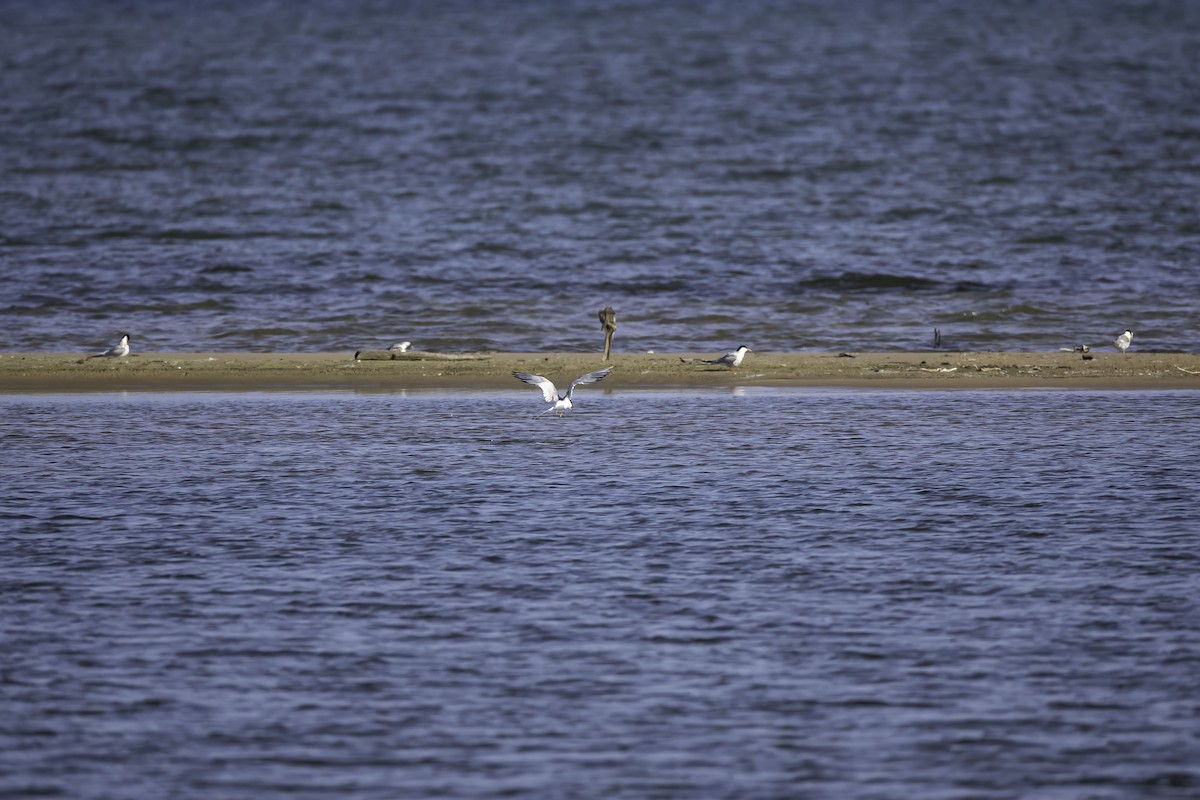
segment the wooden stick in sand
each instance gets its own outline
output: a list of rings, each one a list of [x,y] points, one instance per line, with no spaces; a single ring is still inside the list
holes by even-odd
[[[611,345],[613,336],[617,328],[616,317],[616,312],[610,305],[599,311],[599,317],[605,336],[605,343],[603,360],[608,361],[611,357]]]

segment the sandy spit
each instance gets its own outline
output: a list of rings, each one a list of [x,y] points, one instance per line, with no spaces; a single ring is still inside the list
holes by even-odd
[[[1099,352],[1087,361],[1078,353],[972,352],[797,353],[755,352],[736,370],[705,364],[695,359],[715,357],[713,353],[615,353],[607,365],[597,353],[482,353],[478,359],[434,360],[437,356],[408,353],[397,359],[383,351],[368,351],[355,358],[355,353],[136,353],[123,359],[85,358],[79,353],[0,353],[0,392],[153,391],[249,391],[338,389],[372,391],[415,389],[515,389],[521,386],[510,376],[513,369],[541,374],[563,386],[578,375],[610,364],[616,367],[603,388],[663,388],[755,386],[804,386],[947,389],[1057,387],[1062,388],[1132,389],[1200,388],[1200,354],[1133,352],[1127,354]]]

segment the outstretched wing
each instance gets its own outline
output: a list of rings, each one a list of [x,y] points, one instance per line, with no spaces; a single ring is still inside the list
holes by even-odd
[[[517,371],[513,371],[513,376],[525,383],[538,387],[542,391],[545,402],[556,402],[558,399],[556,388],[552,382],[544,377],[523,372]]]
[[[568,389],[566,397],[571,398],[573,390],[577,385],[594,383],[600,381],[612,371],[615,367],[609,367],[601,370],[585,374],[573,380]]]

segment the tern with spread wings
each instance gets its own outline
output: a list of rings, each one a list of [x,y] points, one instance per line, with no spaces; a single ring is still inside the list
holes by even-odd
[[[545,401],[554,405],[542,413],[556,412],[557,416],[561,417],[568,411],[573,409],[572,393],[575,387],[579,385],[599,382],[611,372],[614,367],[609,367],[601,370],[585,374],[573,380],[565,392],[559,393],[553,383],[545,377],[524,372],[514,371],[513,376],[525,383],[538,387],[542,391]]]

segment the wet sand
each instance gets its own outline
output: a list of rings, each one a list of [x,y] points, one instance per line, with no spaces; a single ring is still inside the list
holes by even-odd
[[[617,367],[603,388],[669,388],[755,386],[809,386],[922,389],[1027,388],[1159,389],[1200,388],[1200,355],[1188,353],[1097,352],[1087,361],[1078,353],[972,352],[792,353],[752,352],[737,371],[684,359],[714,358],[716,353],[614,353],[610,363],[590,353],[483,353],[464,360],[438,360],[438,354],[370,352],[317,354],[203,353],[136,353],[123,359],[84,358],[82,354],[22,353],[0,354],[0,392],[361,390],[390,391],[413,389],[516,389],[520,386],[511,376],[512,370],[533,371],[563,385],[577,375],[609,365]]]

